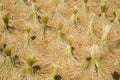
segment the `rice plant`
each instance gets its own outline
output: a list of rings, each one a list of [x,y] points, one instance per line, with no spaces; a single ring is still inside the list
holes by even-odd
[[[75,26],[76,28],[78,25],[78,19],[77,19],[78,7],[76,6],[74,6],[73,10],[73,14],[71,15],[70,20]]]
[[[20,5],[25,5],[25,4],[24,0],[16,0],[16,4],[17,3]]]
[[[101,12],[101,17],[102,15],[103,19],[107,19],[107,17],[106,13],[109,7],[108,8],[106,0],[101,0],[100,6],[102,14]]]
[[[12,48],[14,47],[10,46],[6,46],[3,50],[4,60],[5,61],[1,63],[0,68],[0,75],[1,73],[0,78],[2,80],[9,80],[9,76],[10,76],[14,75],[12,74],[14,71],[15,70],[14,61],[12,54]],[[1,55],[0,54],[0,56],[1,56]]]
[[[62,32],[63,27],[63,23],[61,22],[59,22],[58,27],[57,38],[60,40],[65,40],[64,34]]]
[[[35,62],[36,59],[34,58],[36,57],[31,54],[28,54],[26,57],[26,64],[25,71],[24,69],[25,74],[30,74],[34,73],[34,71],[32,67]]]
[[[42,24],[43,34],[44,38],[46,35],[46,31],[52,29],[50,28],[52,27],[48,26],[49,16],[48,15],[44,15],[42,18]]]
[[[37,13],[41,11],[40,10],[37,4],[36,5],[36,0],[33,0],[30,7],[32,13],[31,14],[27,20],[31,20],[32,23],[31,26],[32,29],[31,30],[35,33],[37,33],[41,28],[40,29],[40,24],[39,19],[40,13]],[[28,22],[28,24],[29,24],[29,23]]]
[[[100,69],[101,65],[96,56],[98,56],[96,54],[98,53],[98,49],[99,49],[98,45],[93,44],[92,48],[90,49],[91,53],[90,52],[91,58],[90,62],[87,67],[87,68],[92,65],[95,65],[97,69]]]
[[[59,6],[60,0],[52,0],[53,4],[55,8],[53,14],[53,16],[59,16],[60,14]]]
[[[84,77],[82,78],[83,80],[86,79],[87,80],[88,79],[95,80],[93,79],[100,80],[112,80],[112,77],[110,73],[104,65],[103,65],[98,56],[99,54],[99,46],[95,44],[93,44],[93,45],[90,49],[90,54],[91,58],[88,63],[85,69],[85,72],[84,70],[82,74],[84,74],[84,71],[87,76],[87,77],[82,76]],[[87,74],[88,72],[88,76]]]
[[[24,80],[24,78],[28,80],[32,80],[35,72],[33,68],[33,64],[34,64],[36,60],[34,55],[30,54],[29,53],[26,57],[25,62],[26,60],[26,65],[24,67],[21,75],[23,78]]]
[[[113,75],[114,71],[118,72],[118,76],[120,76],[119,72],[120,70],[119,54],[120,50],[120,36],[119,38],[120,30],[119,26],[120,24],[120,19],[119,0],[0,0],[0,80],[112,80],[114,79],[119,80],[120,77],[116,78],[115,79]],[[51,64],[50,69],[48,68]],[[117,65],[115,64],[117,60]],[[112,52],[113,54],[109,54]]]
[[[83,10],[86,12],[88,11],[88,4],[87,6],[88,0],[84,0]]]
[[[51,66],[51,70],[50,75],[46,80],[55,80],[55,76],[58,74],[59,70],[58,66],[57,65],[53,63]]]
[[[64,49],[61,54],[58,56],[56,61],[60,64],[66,63],[64,64],[66,65],[71,65],[76,66],[78,62],[77,61],[76,57],[73,55],[73,51],[74,49],[72,45],[73,43],[74,36],[71,35],[67,38],[66,45],[65,51]]]

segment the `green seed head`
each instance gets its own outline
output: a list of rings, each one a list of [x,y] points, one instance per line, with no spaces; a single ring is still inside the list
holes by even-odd
[[[93,21],[94,17],[95,19],[96,14],[95,13],[91,13],[89,17],[90,21]]]
[[[57,7],[59,3],[59,0],[53,0],[54,5]]]
[[[25,66],[25,68],[23,70],[23,74],[33,74],[34,73],[34,69],[30,66]]]
[[[74,37],[75,36],[71,35],[68,37],[68,45],[71,46],[72,46],[73,41]]]
[[[74,14],[77,14],[78,10],[78,7],[76,6],[74,6],[73,11],[74,9]]]
[[[114,14],[115,17],[119,17],[120,15],[120,9],[119,9],[115,11]]]
[[[28,27],[26,27],[22,30],[25,32],[29,33],[31,29],[29,25]]]
[[[35,58],[33,55],[27,55],[26,60],[28,66],[32,66],[35,62],[36,59]]]
[[[104,13],[108,10],[108,6],[106,4],[106,0],[103,0],[100,5],[102,13]]]
[[[33,0],[34,4],[37,0]]]
[[[10,14],[6,14],[8,15],[3,16],[3,20],[6,25],[9,25],[9,22]]]
[[[49,16],[46,15],[42,17],[42,22],[45,24],[47,24],[49,20]]]
[[[58,30],[62,30],[63,28],[63,23],[61,22],[59,22],[58,26]]]
[[[3,52],[6,54],[4,55],[11,56],[11,52],[12,48],[11,46],[7,46],[7,47],[3,49]]]
[[[87,3],[88,1],[89,0],[84,0],[84,3]]]
[[[51,69],[52,67],[50,77],[46,80],[54,80],[54,78],[57,74],[59,71],[58,66],[53,63]]]

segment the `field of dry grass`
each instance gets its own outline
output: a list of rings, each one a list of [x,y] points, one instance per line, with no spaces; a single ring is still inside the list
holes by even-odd
[[[120,80],[120,0],[0,0],[0,80]]]

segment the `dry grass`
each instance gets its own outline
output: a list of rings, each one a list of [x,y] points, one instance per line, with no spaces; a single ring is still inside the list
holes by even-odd
[[[88,2],[84,3],[85,0],[0,0],[0,80],[119,80],[120,78],[120,20],[120,10],[119,12],[120,6],[120,0],[106,0],[106,3],[104,3],[104,0],[88,0]],[[8,46],[12,46],[11,50],[7,50],[7,52],[10,52],[10,55],[4,50],[8,48]],[[35,60],[30,56],[30,55],[34,56]],[[98,49],[94,48],[97,46]],[[27,61],[26,59],[27,56]],[[52,69],[51,67],[52,64]]]

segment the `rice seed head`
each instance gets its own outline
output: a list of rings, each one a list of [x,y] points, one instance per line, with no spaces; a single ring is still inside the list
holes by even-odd
[[[62,31],[63,27],[63,23],[61,22],[59,22],[58,27],[57,38],[59,39],[63,39],[63,35]]]
[[[16,0],[16,4],[17,2],[18,4],[23,6],[24,4],[25,6],[25,0]]]
[[[67,0],[61,0],[62,4],[63,3],[67,2]]]
[[[26,26],[28,27],[23,28],[23,30],[26,34],[27,31],[28,34],[31,30],[30,26]]]
[[[88,1],[89,0],[84,0],[85,5]]]
[[[28,66],[32,66],[35,62],[36,61],[35,56],[34,56],[30,54],[26,56],[26,61]]]
[[[117,9],[114,13],[115,18],[116,17],[119,17],[120,15],[120,9]]]
[[[3,49],[4,54],[7,56],[11,56],[12,47],[11,46],[7,46],[7,47]]]
[[[59,3],[59,0],[53,0],[53,4],[57,7]]]
[[[97,52],[98,54],[99,49],[98,45],[94,44],[93,45],[90,49],[90,51],[91,59],[86,68],[87,69],[91,66],[96,66],[96,68],[100,70],[101,68],[101,64],[97,57]]]
[[[89,18],[92,23],[96,15],[95,13],[91,13],[89,17]]]
[[[4,26],[5,24],[5,29],[8,30],[6,29],[10,27],[9,22],[10,18],[10,14],[7,14],[3,16]]]
[[[31,0],[35,3],[37,0]]]
[[[62,30],[63,28],[63,23],[61,22],[59,22],[58,26],[58,30]]]
[[[74,37],[73,35],[70,35],[67,40],[67,44],[70,46],[72,46],[73,41]]]
[[[42,22],[45,24],[47,24],[49,20],[49,16],[48,15],[44,15],[42,18]]]
[[[51,70],[50,77],[46,80],[56,80],[54,78],[57,74],[59,71],[59,70],[58,66],[53,63],[51,66]]]
[[[78,7],[76,6],[74,6],[73,11],[75,15],[76,15],[78,11]]]
[[[23,73],[24,75],[29,74],[33,74],[34,73],[34,69],[30,66],[25,66],[23,70]]]
[[[108,9],[108,7],[106,3],[106,0],[102,0],[100,5],[102,13],[105,13]]]

